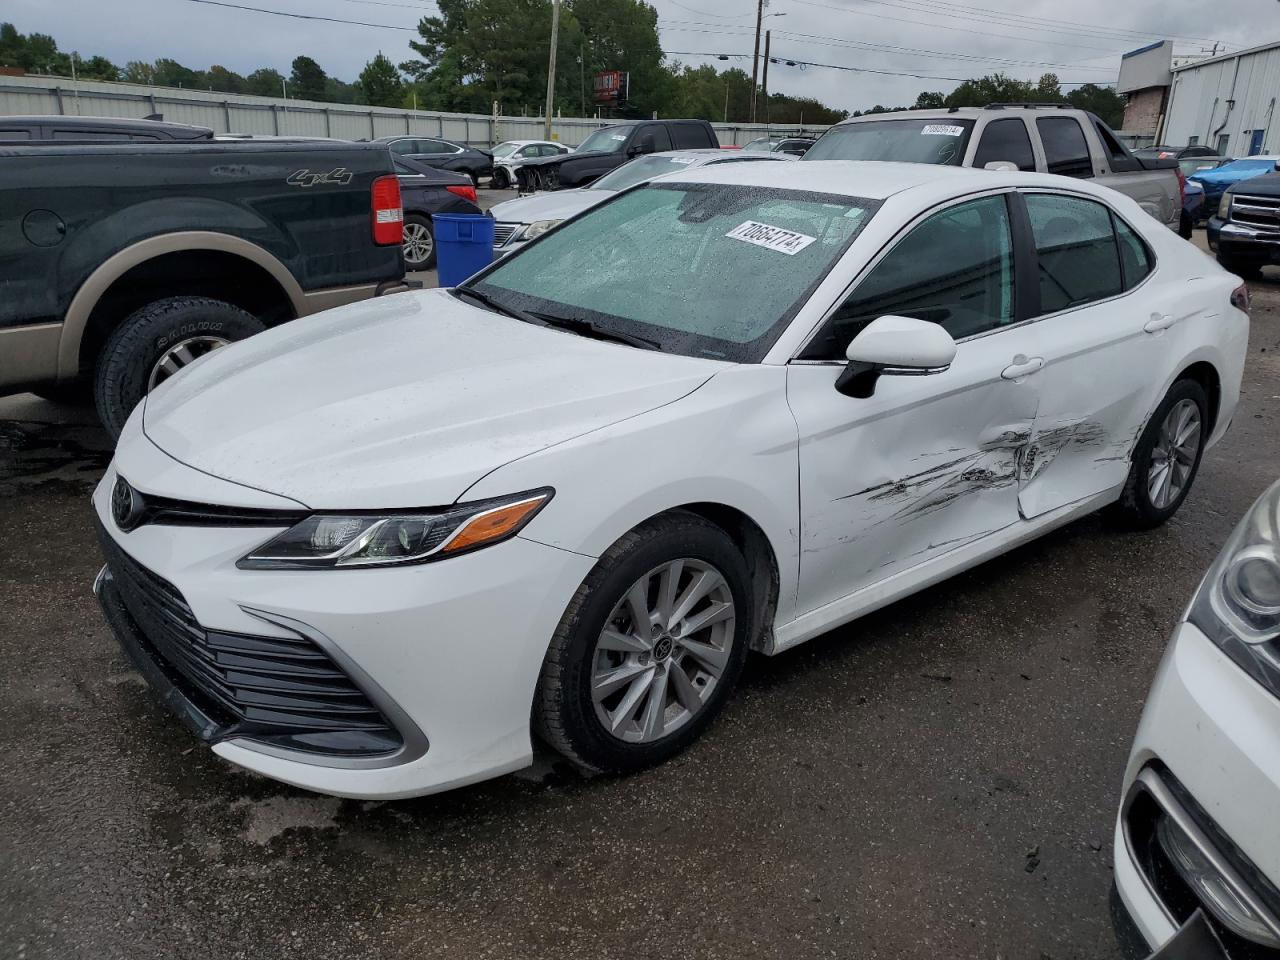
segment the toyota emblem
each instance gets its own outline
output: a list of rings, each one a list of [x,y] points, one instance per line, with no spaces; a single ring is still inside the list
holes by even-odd
[[[123,477],[118,477],[112,491],[111,498],[111,510],[114,521],[121,530],[127,532],[136,527],[140,517],[142,505],[140,497]]]

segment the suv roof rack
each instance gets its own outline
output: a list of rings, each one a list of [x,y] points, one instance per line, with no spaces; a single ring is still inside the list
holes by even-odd
[[[1051,102],[1015,102],[1011,103],[991,103],[986,105],[983,109],[990,110],[997,110],[1011,107],[1032,108],[1030,109],[1041,108],[1074,109],[1073,105],[1069,103]]]

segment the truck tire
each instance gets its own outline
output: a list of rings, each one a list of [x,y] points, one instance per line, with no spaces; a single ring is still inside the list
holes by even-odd
[[[224,301],[198,296],[183,296],[157,300],[140,308],[130,315],[112,332],[96,361],[94,384],[94,400],[101,421],[112,436],[118,436],[132,410],[148,391],[194,359],[231,342],[244,339],[264,330],[262,322],[242,309]]]
[[[1256,261],[1240,260],[1229,256],[1225,256],[1220,253],[1217,258],[1220,265],[1225,269],[1247,280],[1259,278],[1261,274],[1262,264]]]
[[[1192,240],[1194,233],[1194,220],[1186,210],[1181,212],[1178,233],[1180,237],[1187,240]]]

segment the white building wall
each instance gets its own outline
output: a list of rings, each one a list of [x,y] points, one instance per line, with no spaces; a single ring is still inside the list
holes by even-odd
[[[1253,130],[1264,130],[1261,154],[1280,154],[1280,111],[1276,108],[1280,95],[1280,43],[1270,47],[1206,61],[1175,71],[1162,141],[1173,146],[1194,142],[1215,147],[1226,137],[1221,152],[1229,156],[1243,156],[1249,154]]]

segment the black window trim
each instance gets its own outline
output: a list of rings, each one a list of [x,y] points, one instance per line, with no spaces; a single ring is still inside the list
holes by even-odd
[[[1106,304],[1127,296],[1140,289],[1148,283],[1159,267],[1159,262],[1155,250],[1142,234],[1129,220],[1118,213],[1111,204],[1099,197],[1062,188],[1038,187],[1016,187],[1016,192],[1023,196],[1030,195],[1059,195],[1093,202],[1107,210],[1112,218],[1112,232],[1121,274],[1122,287],[1124,282],[1123,260],[1119,250],[1119,239],[1114,226],[1116,220],[1123,222],[1144,245],[1150,258],[1151,268],[1141,282],[1112,296],[1074,305],[1051,313],[1039,313],[1024,322],[1031,323],[1058,317],[1102,304]],[[1038,254],[1033,239],[1029,234],[1031,260],[1036,264],[1035,298],[1039,307],[1039,289]],[[1011,324],[998,330],[1010,329],[1021,324]],[[1027,228],[1030,235],[1030,223],[1028,215]],[[1022,205],[1025,214],[1025,198]]]
[[[1016,201],[1017,188],[1010,186],[983,189],[951,198],[915,216],[893,235],[858,272],[827,307],[786,362],[807,365],[846,365],[846,358],[827,359],[805,358],[804,353],[847,299],[879,263],[916,227],[934,215],[961,204],[998,196],[1005,197],[1008,212],[1014,268],[1015,301],[1013,322],[955,340],[957,345],[1020,327],[1038,320],[1036,316],[1024,316],[1023,310],[1027,303],[1025,274],[1029,271],[1035,280],[1034,295],[1038,306],[1038,275],[1034,244],[1030,245],[1030,260],[1025,245],[1030,239],[1030,223],[1020,199]],[[1024,219],[1021,228],[1017,224],[1019,208]],[[838,261],[832,269],[839,267]]]

